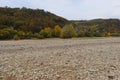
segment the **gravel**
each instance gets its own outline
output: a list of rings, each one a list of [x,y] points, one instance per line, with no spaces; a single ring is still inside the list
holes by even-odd
[[[0,41],[0,80],[120,80],[120,37],[111,37],[109,38],[83,38],[63,39],[55,39],[35,40],[24,40],[12,41],[14,40],[8,41]]]

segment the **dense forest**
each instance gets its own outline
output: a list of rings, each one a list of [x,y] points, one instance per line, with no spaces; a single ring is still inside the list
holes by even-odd
[[[22,8],[8,8],[10,7],[2,8],[1,6],[0,11],[0,29],[2,29],[8,27],[12,27],[17,30],[27,31],[38,32],[42,29],[46,28],[47,27],[51,27],[51,28],[55,26],[56,25],[64,26],[64,25],[69,21],[65,19],[49,12],[43,10],[37,9],[28,9],[24,7]]]
[[[91,26],[95,25],[99,27],[98,28],[101,30],[104,30],[108,32],[115,33],[116,32],[120,32],[120,20],[118,19],[96,19],[92,20],[88,20],[76,21],[71,21],[76,24],[76,27],[80,27],[84,26],[88,27],[86,26]]]
[[[90,29],[88,30],[89,32],[91,27],[92,30],[94,30],[93,27],[94,29],[96,25],[97,30],[99,33],[106,32],[110,33],[112,37],[113,36],[120,36],[120,20],[118,19],[95,19],[93,20],[84,20],[76,21],[72,21],[70,22],[74,24],[74,25],[78,30],[81,29],[86,28],[84,29]]]
[[[0,7],[0,39],[24,39],[39,38],[39,39],[55,37],[65,38],[80,37],[98,37],[115,36],[120,36],[120,20],[118,19],[103,19],[87,20],[75,21],[71,21],[61,17],[49,12],[43,10],[37,9],[31,9],[23,7],[24,8],[14,8],[4,7],[6,8]]]

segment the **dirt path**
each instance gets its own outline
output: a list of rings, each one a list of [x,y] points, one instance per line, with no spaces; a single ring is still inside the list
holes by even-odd
[[[80,39],[55,39],[37,40],[30,40],[10,41],[0,41],[0,80],[120,80],[120,37],[118,38],[114,37],[116,38],[104,38],[86,39],[88,38]]]

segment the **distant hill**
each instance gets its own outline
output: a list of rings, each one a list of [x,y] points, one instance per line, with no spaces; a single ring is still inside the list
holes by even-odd
[[[70,21],[75,24],[76,27],[80,27],[84,26],[88,27],[89,26],[94,26],[94,25],[98,26],[99,30],[104,30],[108,32],[114,33],[119,32],[120,34],[120,20],[118,19],[96,19],[92,20],[88,20],[74,21]]]
[[[67,19],[61,17],[49,12],[43,10],[37,9],[28,9],[24,7],[22,8],[11,8],[5,7],[7,8],[0,7],[0,29],[6,28],[7,27],[11,27],[17,30],[27,31],[38,32],[42,29],[46,27],[50,27],[52,28],[56,25],[64,26],[65,24],[69,22]]]
[[[39,38],[37,39],[49,38],[64,37],[62,38],[75,37],[105,37],[116,36],[120,36],[120,20],[118,19],[100,19],[88,20],[84,20],[74,21],[76,20],[71,21],[61,17],[49,12],[43,10],[37,9],[29,9],[24,7],[22,8],[13,8],[5,7],[7,8],[0,7],[0,40],[11,39],[16,39],[14,40],[22,39],[26,39]]]

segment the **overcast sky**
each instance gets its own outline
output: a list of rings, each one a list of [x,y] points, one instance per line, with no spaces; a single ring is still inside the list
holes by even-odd
[[[120,0],[0,0],[0,7],[8,6],[9,7],[21,7],[25,6],[24,7],[36,9],[36,8],[43,9],[47,11],[49,11],[63,17],[68,19],[71,20],[79,20],[88,19],[105,18],[119,18],[120,20]]]

